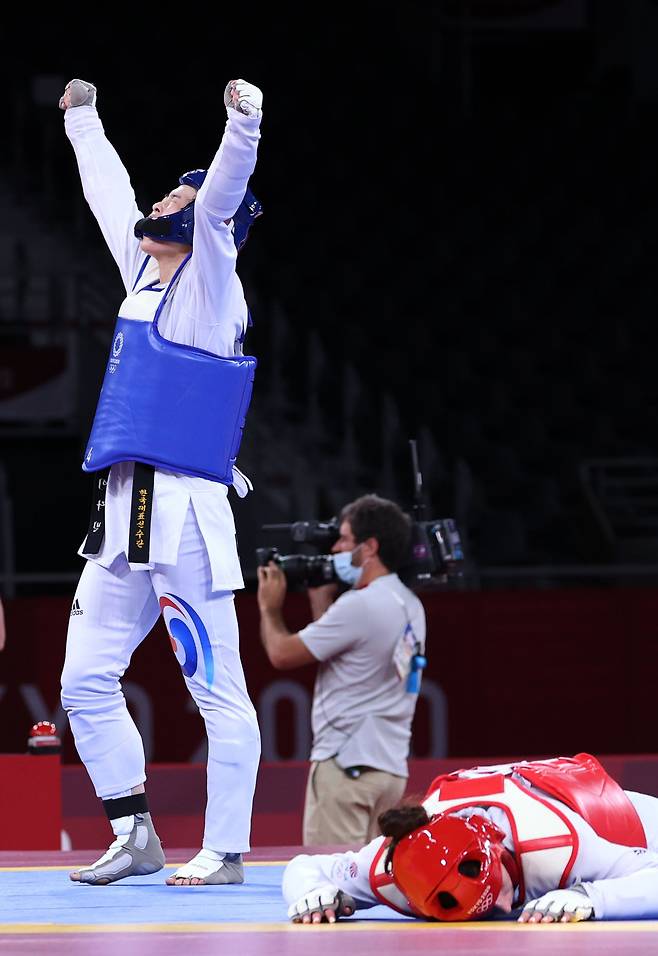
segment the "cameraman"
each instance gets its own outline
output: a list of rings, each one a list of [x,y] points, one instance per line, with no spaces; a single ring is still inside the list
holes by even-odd
[[[273,667],[284,670],[319,661],[314,691],[312,715],[313,744],[305,800],[303,828],[303,845],[368,842],[378,834],[377,816],[398,802],[404,794],[408,775],[407,759],[418,688],[409,680],[418,656],[424,654],[426,625],[424,609],[418,597],[402,583],[395,571],[407,561],[410,545],[411,519],[393,502],[370,493],[345,506],[340,516],[340,537],[332,549],[337,577],[349,588],[339,595],[336,583],[308,590],[314,622],[293,635],[286,626],[281,614],[287,587],[284,571],[274,562],[258,569],[258,601],[261,617],[260,636]]]

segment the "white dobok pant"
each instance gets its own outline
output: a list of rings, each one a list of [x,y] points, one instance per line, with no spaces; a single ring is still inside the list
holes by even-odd
[[[177,566],[158,565],[152,570],[131,571],[123,555],[108,571],[91,561],[86,564],[78,584],[68,634],[65,664],[62,675],[62,703],[68,714],[77,750],[89,773],[98,797],[107,799],[145,782],[145,758],[142,739],[128,710],[120,682],[133,653],[153,627],[162,612],[188,688],[204,719],[208,740],[208,790],[203,847],[220,852],[238,853],[248,851],[253,797],[260,754],[260,738],[256,715],[247,691],[239,651],[239,635],[232,591],[213,592],[206,548],[191,506],[182,533]]]

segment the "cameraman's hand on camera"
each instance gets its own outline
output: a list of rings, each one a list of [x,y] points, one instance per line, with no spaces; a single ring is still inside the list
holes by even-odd
[[[284,572],[275,562],[270,561],[267,566],[261,566],[257,567],[258,583],[258,590],[257,595],[258,605],[261,613],[281,610],[284,602],[287,590],[287,584]]]
[[[318,620],[335,600],[339,592],[338,584],[334,583],[330,583],[320,586],[307,588],[307,592],[313,620]]]

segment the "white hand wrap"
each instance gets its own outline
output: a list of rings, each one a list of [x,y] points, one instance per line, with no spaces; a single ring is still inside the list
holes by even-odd
[[[69,93],[70,104],[70,108],[81,106],[94,106],[96,102],[96,95],[97,91],[95,85],[80,79],[74,78],[66,86],[63,94]],[[65,98],[65,94],[59,99],[59,105],[61,109],[66,109]]]
[[[550,915],[556,921],[560,921],[563,916],[567,917],[569,921],[584,921],[594,917],[593,904],[583,889],[572,888],[548,892],[538,899],[528,902],[523,909],[524,914],[540,913],[544,915]]]
[[[263,95],[261,90],[257,87],[241,79],[237,79],[229,82],[225,90],[224,97],[224,101],[227,108],[233,108],[250,117],[256,117],[260,116],[263,102]]]
[[[288,911],[288,917],[294,922],[299,922],[305,916],[318,912],[324,915],[325,911],[329,909],[333,910],[338,917],[341,904],[341,894],[337,887],[331,884],[323,884],[289,906]]]

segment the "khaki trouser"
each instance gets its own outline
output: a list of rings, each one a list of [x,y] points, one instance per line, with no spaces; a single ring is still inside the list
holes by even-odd
[[[331,757],[327,760],[311,763],[306,788],[303,824],[303,846],[341,844],[364,845],[380,834],[377,818],[379,814],[397,804],[405,793],[407,778],[376,770],[367,770],[355,779],[349,778]]]

